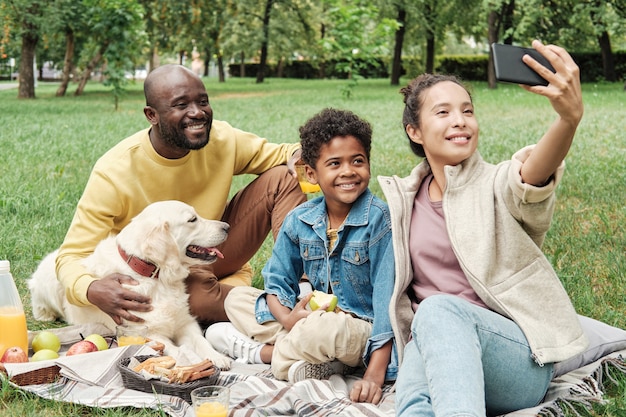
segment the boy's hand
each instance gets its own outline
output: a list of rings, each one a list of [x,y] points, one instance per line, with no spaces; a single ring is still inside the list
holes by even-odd
[[[297,322],[302,319],[308,317],[309,314],[311,314],[311,311],[307,309],[308,303],[313,294],[311,293],[305,296],[300,300],[298,302],[287,316],[281,323],[286,330],[290,331]]]
[[[377,383],[367,380],[363,379],[355,382],[355,383],[350,393],[350,400],[354,402],[365,402],[374,404],[378,404],[382,397],[382,389]]]

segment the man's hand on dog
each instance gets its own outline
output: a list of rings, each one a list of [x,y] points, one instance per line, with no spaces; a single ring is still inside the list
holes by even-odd
[[[90,302],[112,317],[117,324],[122,324],[122,319],[135,322],[143,322],[143,319],[131,313],[131,311],[147,312],[152,310],[151,301],[150,297],[138,293],[123,287],[122,284],[129,285],[138,285],[138,282],[129,276],[120,274],[111,274],[99,280],[94,281],[88,288],[87,297]]]

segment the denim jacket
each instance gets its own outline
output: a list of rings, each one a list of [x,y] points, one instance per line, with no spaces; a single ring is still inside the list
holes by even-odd
[[[371,353],[394,338],[389,316],[389,304],[393,290],[395,265],[391,235],[391,223],[387,204],[374,196],[368,188],[354,203],[344,223],[339,229],[335,247],[329,252],[329,241],[327,237],[328,217],[324,196],[303,203],[290,212],[285,219],[275,243],[272,255],[262,271],[266,292],[257,300],[255,309],[257,321],[261,323],[275,319],[267,306],[265,295],[273,293],[284,306],[293,309],[298,300],[300,279],[305,273],[314,289],[329,293],[329,286],[338,299],[338,307],[345,312],[372,323],[372,331],[365,350],[364,359],[367,365]],[[397,355],[394,342],[392,357],[387,372],[387,380],[395,380],[397,369]]]

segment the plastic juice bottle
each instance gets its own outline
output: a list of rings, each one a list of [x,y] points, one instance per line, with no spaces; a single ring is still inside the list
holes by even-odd
[[[8,348],[18,346],[28,353],[28,333],[25,315],[22,303],[14,281],[10,271],[10,262],[6,260],[0,260],[0,358]]]

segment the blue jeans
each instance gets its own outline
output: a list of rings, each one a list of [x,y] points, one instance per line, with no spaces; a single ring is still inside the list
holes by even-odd
[[[521,330],[513,321],[487,309],[474,305],[459,297],[446,295],[434,295],[421,302],[412,323],[412,339],[406,346],[396,385],[396,416],[476,417],[501,414],[538,405],[544,397],[552,376],[552,363],[541,367],[532,360],[530,348]]]

